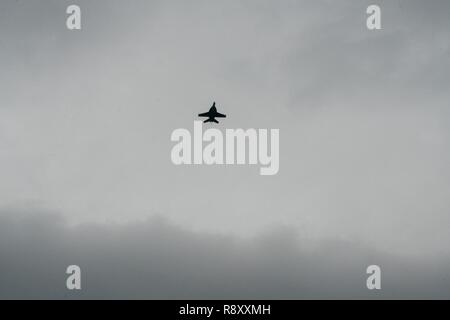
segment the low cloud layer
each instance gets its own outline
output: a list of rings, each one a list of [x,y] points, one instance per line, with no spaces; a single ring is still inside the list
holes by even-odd
[[[450,298],[450,257],[419,257],[415,258],[395,257],[355,243],[334,239],[315,241],[305,238],[290,228],[278,227],[247,240],[232,237],[188,232],[162,218],[155,217],[143,222],[124,225],[90,225],[68,226],[58,214],[45,211],[2,209],[0,215],[0,298],[55,299],[166,299],[281,299],[342,298],[396,299],[411,298]],[[72,264],[80,265],[82,273],[82,291],[68,291],[65,287],[66,267]],[[382,268],[382,291],[370,291],[366,289],[366,266],[377,263]]]

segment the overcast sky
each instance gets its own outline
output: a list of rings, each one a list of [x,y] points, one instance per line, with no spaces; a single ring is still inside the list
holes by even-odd
[[[49,237],[62,237],[65,244],[80,230],[90,229],[85,239],[102,242],[132,232],[130,225],[146,224],[142,245],[172,234],[178,240],[195,237],[200,252],[210,237],[221,238],[208,246],[208,250],[235,244],[228,259],[235,262],[251,241],[264,248],[264,237],[288,228],[295,235],[269,244],[282,252],[288,242],[295,248],[290,268],[303,263],[311,266],[328,255],[322,242],[353,243],[348,252],[351,270],[361,270],[364,285],[365,257],[376,251],[380,261],[390,261],[399,269],[411,259],[416,264],[429,264],[434,271],[448,267],[450,212],[450,1],[267,1],[42,1],[7,0],[0,2],[0,211],[6,225],[18,225],[16,232],[3,234],[0,261],[12,261],[4,270],[15,270],[22,260],[15,252],[13,238],[26,246],[40,241],[32,237],[36,220],[44,230],[50,227]],[[218,128],[280,128],[280,170],[277,176],[260,176],[258,166],[174,166],[170,158],[172,130],[179,128],[192,129],[197,113],[206,111],[214,101],[226,117]],[[312,284],[288,289],[284,284],[288,276],[278,284],[276,277],[262,291],[285,297],[333,294]],[[66,6],[76,2],[82,9],[82,31],[69,31],[66,27]],[[366,7],[377,2],[382,8],[382,31],[366,30]],[[92,259],[86,241],[75,249],[79,258],[101,271],[106,261]],[[64,265],[68,253],[50,244],[47,252]],[[429,296],[448,297],[449,292],[429,281]],[[153,237],[155,215],[169,226]],[[349,284],[348,290],[337,291],[346,297],[366,295]],[[134,255],[146,266],[152,253],[143,249]],[[25,285],[18,274],[8,278],[21,283],[14,295],[22,295]],[[185,288],[197,297],[205,293],[192,283]],[[238,265],[219,273],[224,276],[240,273]],[[273,271],[286,271],[275,267],[262,270],[258,276],[265,277]],[[109,261],[120,258],[119,250],[104,254]],[[173,239],[170,256],[177,261],[177,241]],[[313,253],[305,254],[295,246],[300,242]],[[138,291],[140,296],[158,297],[155,292]],[[125,297],[134,286],[123,284]],[[90,296],[102,296],[100,286]],[[2,288],[0,297],[8,297],[9,291]],[[428,276],[443,279],[439,271]],[[53,219],[64,221],[55,228]],[[401,292],[408,292],[405,280]],[[259,256],[270,259],[271,252]]]

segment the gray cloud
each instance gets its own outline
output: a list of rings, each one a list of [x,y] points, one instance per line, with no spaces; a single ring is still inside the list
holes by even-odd
[[[229,261],[237,261],[263,243],[253,239],[271,225],[288,225],[310,245],[321,249],[312,252],[287,245],[294,259],[317,261],[322,257],[334,265],[340,260],[324,249],[320,239],[338,239],[338,250],[357,252],[356,242],[371,252],[382,252],[383,264],[392,263],[404,295],[446,296],[437,277],[448,278],[438,270],[448,264],[436,258],[449,252],[450,166],[449,57],[450,1],[378,1],[382,8],[383,30],[370,33],[365,27],[365,8],[372,1],[188,1],[76,1],[82,8],[83,30],[72,33],[65,28],[65,8],[73,1],[36,1],[8,0],[0,2],[0,160],[0,206],[15,208],[22,202],[55,209],[71,225],[86,223],[85,227],[67,227],[64,221],[54,222],[45,211],[34,212],[36,224],[50,236],[64,243],[64,250],[51,241],[48,251],[62,267],[71,259],[65,248],[77,257],[77,233],[101,242],[113,261],[116,253],[105,243],[107,238],[124,250],[114,239],[122,232],[133,241],[132,225],[155,211],[175,224],[162,224],[177,241],[202,238],[206,243],[213,238],[230,252]],[[222,128],[280,128],[280,173],[273,177],[259,177],[256,167],[174,167],[170,161],[170,133],[178,127],[191,128],[195,115],[209,106],[213,99],[228,116]],[[4,226],[4,240],[17,239],[22,251],[7,249],[11,242],[1,244],[10,261],[25,261],[8,269],[29,271],[24,277],[35,284],[27,256],[47,252],[44,246],[27,251],[26,232],[37,232],[28,218],[14,222],[5,218],[5,225],[17,227],[14,235]],[[368,294],[345,281],[342,291],[330,283],[339,277],[329,276],[331,296]],[[437,268],[419,291],[422,271],[399,271],[410,268],[408,258],[417,269]],[[280,278],[286,296],[291,284],[301,292],[309,283],[290,281]],[[48,294],[61,283],[59,268],[54,268],[54,285],[42,284]],[[276,269],[262,250],[257,258]],[[325,289],[316,287],[306,292],[310,295],[322,295]],[[174,293],[175,283],[160,289],[168,295]],[[222,277],[217,278],[227,290],[237,295]],[[122,290],[132,295],[131,279]],[[217,234],[228,234],[227,241],[216,240]],[[82,253],[93,264],[95,254]],[[104,288],[112,271],[105,270]],[[144,258],[147,248],[136,244]],[[101,279],[102,261],[95,274]],[[123,268],[133,269],[133,265],[123,261]],[[154,221],[143,224],[153,231]],[[81,240],[79,248],[92,248]],[[107,227],[116,222],[127,227]],[[1,281],[17,281],[18,275]],[[16,293],[29,292],[23,286]],[[411,280],[411,293],[405,289]],[[92,228],[100,232],[97,239]],[[207,282],[215,283],[211,274]]]
[[[290,227],[275,228],[250,239],[245,240],[230,236],[189,232],[161,218],[156,217],[139,223],[130,223],[126,225],[95,225],[87,224],[69,227],[59,215],[45,210],[3,209],[0,215],[0,299],[20,298],[31,299],[114,299],[119,298],[186,299],[257,299],[362,298],[376,299],[381,298],[431,298],[446,299],[450,297],[450,278],[446,271],[450,265],[449,257],[431,258],[421,257],[402,259],[357,243],[334,239],[318,241],[307,239]],[[72,264],[80,265],[82,272],[82,290],[75,292],[65,290],[65,268]],[[369,264],[379,264],[382,269],[382,291],[368,291],[365,287],[366,276],[365,269]]]

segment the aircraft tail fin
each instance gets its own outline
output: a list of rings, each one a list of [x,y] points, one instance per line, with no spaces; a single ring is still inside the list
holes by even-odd
[[[213,119],[208,119],[204,121],[204,123],[213,122],[218,124],[219,122],[217,120]]]

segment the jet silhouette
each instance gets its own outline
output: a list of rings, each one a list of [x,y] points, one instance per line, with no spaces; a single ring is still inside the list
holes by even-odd
[[[227,116],[223,114],[217,112],[217,109],[214,102],[212,106],[208,112],[199,114],[198,116],[201,117],[207,117],[209,118],[202,122],[205,122],[203,123],[211,122],[220,123],[214,118],[218,117],[219,118],[224,118]]]

